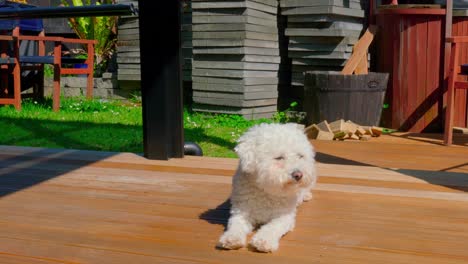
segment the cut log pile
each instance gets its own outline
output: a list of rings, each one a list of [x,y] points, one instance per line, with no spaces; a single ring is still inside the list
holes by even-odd
[[[325,120],[317,124],[313,124],[305,128],[304,130],[306,134],[309,139],[324,140],[360,140],[365,141],[369,140],[373,137],[377,137],[381,135],[383,131],[383,128],[375,126],[364,126],[356,124],[350,120],[346,121],[342,119],[340,119],[333,122],[329,123]]]

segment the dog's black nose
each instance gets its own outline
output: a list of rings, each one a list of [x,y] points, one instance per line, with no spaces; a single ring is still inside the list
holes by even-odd
[[[296,170],[291,173],[293,174],[291,174],[293,179],[297,181],[300,181],[303,176],[303,173],[300,171]]]

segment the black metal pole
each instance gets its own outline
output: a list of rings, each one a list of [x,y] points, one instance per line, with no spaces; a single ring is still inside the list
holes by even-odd
[[[180,56],[181,52],[181,5],[180,0],[158,1],[157,7],[150,1],[138,0],[140,37],[141,79],[143,122],[144,152],[145,157],[149,159],[164,159],[184,157],[183,115],[181,68]]]

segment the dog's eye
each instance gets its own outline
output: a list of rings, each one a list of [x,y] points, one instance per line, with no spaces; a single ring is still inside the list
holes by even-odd
[[[299,159],[303,159],[304,157],[304,155],[300,154],[298,154]]]
[[[279,156],[277,157],[273,158],[276,160],[284,160],[284,156]]]

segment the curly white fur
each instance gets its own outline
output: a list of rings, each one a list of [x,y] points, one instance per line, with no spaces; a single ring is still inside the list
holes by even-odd
[[[295,124],[261,124],[253,127],[241,136],[235,149],[240,159],[237,171],[233,178],[233,187],[230,199],[232,206],[231,213],[226,230],[219,240],[217,246],[226,249],[236,249],[246,246],[246,239],[248,234],[258,227],[257,231],[250,242],[251,246],[260,252],[271,252],[278,249],[280,238],[295,227],[296,207],[304,201],[312,198],[311,189],[316,184],[315,154],[314,149],[301,129]]]

